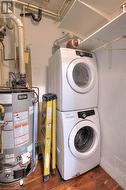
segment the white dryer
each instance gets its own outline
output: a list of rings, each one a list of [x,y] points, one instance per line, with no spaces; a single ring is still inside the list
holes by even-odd
[[[73,178],[82,174],[93,168],[99,164],[100,162],[100,133],[99,116],[97,110],[98,109],[90,109],[90,110],[68,112],[61,112],[57,111],[57,166],[61,175],[64,180],[69,180],[67,179]]]
[[[97,107],[98,93],[98,78],[97,67],[95,58],[94,54],[93,54],[79,50],[72,49],[66,48],[60,48],[60,49],[56,51],[54,55],[53,54],[49,61],[48,72],[48,92],[52,93],[56,93],[58,97],[57,104],[57,109],[61,111],[66,111],[90,108],[95,107]]]

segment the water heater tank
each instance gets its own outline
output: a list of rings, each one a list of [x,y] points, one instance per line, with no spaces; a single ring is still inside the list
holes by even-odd
[[[0,118],[0,147],[1,145],[0,152],[0,182],[3,183],[7,183],[15,181],[20,179],[24,177],[33,169],[35,164],[34,161],[33,156],[34,136],[34,113],[33,109],[34,93],[33,91],[28,89],[24,90],[20,89],[14,90],[9,89],[7,90],[0,90],[0,105],[4,107],[4,115],[3,122]]]

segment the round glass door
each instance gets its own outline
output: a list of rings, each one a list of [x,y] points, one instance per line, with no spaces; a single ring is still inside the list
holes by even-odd
[[[87,126],[86,126],[82,128],[77,132],[77,133],[74,140],[74,145],[77,151],[81,153],[83,153],[89,150],[93,143],[94,137],[94,131],[91,127]]]
[[[88,67],[83,63],[78,63],[78,65],[77,63],[73,69],[73,79],[75,83],[78,87],[83,88],[87,86],[90,80],[90,72]]]
[[[95,79],[95,74],[96,70],[93,64],[91,63],[93,62],[87,63],[83,62],[83,60],[81,59],[77,59],[73,61],[72,61],[68,67],[67,72],[67,78],[68,82],[72,89],[76,91],[77,92],[81,93],[85,93],[92,89],[93,85],[94,87]]]
[[[93,122],[86,120],[88,121],[82,121],[78,123],[74,127],[71,132],[69,138],[69,146],[70,150],[75,157],[82,159],[84,159],[91,156],[96,150],[99,142],[99,136],[100,132],[97,129],[97,128]]]

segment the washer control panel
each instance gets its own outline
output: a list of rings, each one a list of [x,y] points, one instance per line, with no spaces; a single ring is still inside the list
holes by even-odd
[[[86,110],[88,111],[84,111],[78,112],[78,118],[80,118],[84,119],[89,116],[95,115],[95,111],[93,110]]]

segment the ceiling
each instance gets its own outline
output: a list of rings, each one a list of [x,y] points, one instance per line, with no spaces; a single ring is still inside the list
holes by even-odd
[[[59,27],[64,29],[68,31],[69,32],[71,32],[83,39],[87,38],[90,35],[95,32],[100,28],[107,23],[112,20],[114,13],[118,11],[118,12],[122,10],[121,9],[120,7],[123,1],[124,0],[113,0],[109,1],[99,0],[76,0],[71,7],[62,20],[59,26]]]
[[[124,0],[21,0],[17,0],[17,2],[27,3],[29,7],[34,5],[36,8],[40,8],[43,9],[44,13],[45,13],[52,18],[58,21],[60,21],[60,25],[59,27],[64,29],[74,34],[83,38],[87,37],[90,34],[94,32],[105,24],[111,20],[116,16],[122,12],[121,6],[124,2]]]
[[[124,0],[82,0],[82,2],[86,3],[99,10],[102,12],[103,12],[109,15],[113,14],[117,9],[119,9],[121,4],[123,4]]]
[[[65,8],[65,6],[69,5],[69,9],[70,7],[75,0],[22,0],[20,1],[28,3],[33,4],[47,10],[52,12],[56,14],[58,14],[62,8]],[[110,15],[112,14],[120,8],[120,5],[125,1],[123,0],[81,0],[81,2],[83,2],[91,6],[100,11],[106,13],[104,14]]]
[[[52,15],[56,15],[59,20],[61,16],[61,15],[66,13],[67,11],[70,7],[74,1],[75,0],[20,0],[20,2],[23,2],[37,6],[40,8],[41,8],[50,13],[52,13]],[[50,15],[51,17],[51,14]]]
[[[61,8],[64,1],[65,0],[22,0],[22,1],[33,4],[42,8],[46,9],[55,13],[58,13],[59,9]]]

